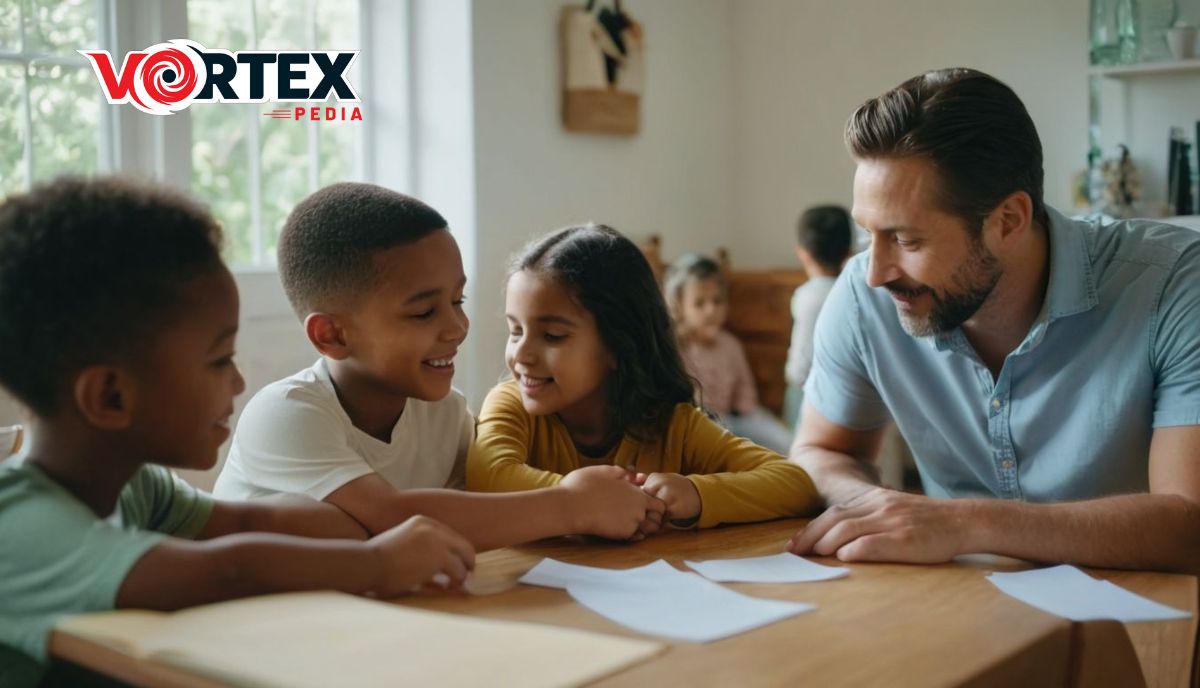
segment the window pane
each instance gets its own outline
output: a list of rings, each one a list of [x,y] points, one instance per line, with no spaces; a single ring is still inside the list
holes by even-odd
[[[227,0],[189,0],[187,7],[189,27],[188,37],[210,48],[218,48],[233,51],[248,50],[253,48],[251,37],[251,3]]]
[[[19,0],[0,0],[0,49],[15,52],[20,51],[20,23]]]
[[[41,179],[64,173],[84,174],[95,173],[99,167],[98,138],[100,111],[100,98],[92,70],[84,68],[69,68],[58,65],[35,65],[31,66],[30,88],[33,125],[33,152],[34,178]]]
[[[24,186],[24,109],[22,104],[24,87],[22,66],[14,63],[0,62],[0,196],[21,190]]]
[[[320,186],[342,181],[359,180],[361,176],[361,165],[362,121],[344,122],[321,122],[319,145],[320,161],[318,174]],[[348,114],[351,106],[346,105]]]
[[[209,204],[214,214],[224,225],[226,259],[235,264],[248,264],[254,261],[251,238],[250,165],[247,109],[256,113],[258,108],[254,105],[216,104],[198,103],[189,108],[192,115],[192,137],[193,191]]]
[[[26,52],[67,56],[77,56],[76,50],[98,46],[98,0],[25,0],[27,4],[26,15]]]
[[[264,117],[260,127],[260,135],[262,143],[262,213],[264,248],[268,263],[274,263],[275,250],[280,229],[294,205],[310,192],[309,178],[309,159],[307,127],[323,125],[317,122],[311,123],[292,120],[276,120]]]
[[[309,2],[299,2],[295,0],[255,0],[256,17],[259,50],[303,50],[314,49],[309,39],[311,28],[308,23],[310,16],[308,10]]]

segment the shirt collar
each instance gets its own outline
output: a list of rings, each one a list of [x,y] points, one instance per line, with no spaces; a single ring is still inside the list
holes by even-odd
[[[1050,271],[1045,301],[1026,338],[1014,353],[1022,353],[1041,341],[1047,325],[1057,319],[1089,310],[1097,305],[1098,299],[1091,258],[1081,224],[1066,217],[1052,208],[1046,206],[1049,222],[1047,229],[1050,254]],[[939,351],[971,352],[971,348],[959,328],[929,338],[929,344]]]

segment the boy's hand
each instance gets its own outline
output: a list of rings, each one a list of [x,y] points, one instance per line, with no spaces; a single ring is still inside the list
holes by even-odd
[[[676,473],[651,473],[646,477],[642,489],[648,494],[662,501],[666,505],[665,521],[692,521],[699,516],[702,508],[700,496],[694,484],[684,476]]]
[[[471,543],[458,533],[440,522],[429,517],[418,515],[408,519],[401,524],[374,537],[368,543],[381,565],[381,579],[372,592],[378,598],[389,598],[409,593],[420,586],[437,578],[449,581],[450,588],[460,585],[474,565],[475,551]]]
[[[647,522],[661,523],[665,505],[633,484],[626,469],[615,466],[592,466],[575,470],[566,475],[559,485],[569,493],[569,508],[573,514],[576,532],[597,535],[611,539],[628,539],[642,533]]]

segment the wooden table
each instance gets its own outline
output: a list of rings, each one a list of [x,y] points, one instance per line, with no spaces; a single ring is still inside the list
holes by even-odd
[[[741,635],[708,644],[672,643],[665,654],[601,681],[604,686],[812,685],[817,686],[1053,686],[1136,685],[1144,674],[1148,686],[1188,686],[1192,681],[1192,659],[1196,645],[1198,593],[1196,577],[1155,573],[1094,570],[1089,572],[1163,603],[1193,611],[1191,620],[1127,625],[1111,622],[1076,624],[1031,608],[999,592],[984,579],[988,571],[1023,569],[1021,562],[994,559],[932,566],[857,564],[845,580],[804,584],[731,584],[732,588],[757,597],[816,603],[819,609]],[[480,585],[504,587],[545,556],[585,565],[627,568],[663,558],[682,569],[682,561],[774,553],[804,521],[780,521],[765,524],[663,534],[633,545],[559,539],[485,553],[478,558],[476,576]],[[518,585],[496,594],[432,593],[395,600],[404,605],[459,614],[560,625],[620,635],[636,635],[578,605],[562,590]],[[53,656],[130,680],[200,686],[208,684],[164,673],[161,667],[137,667],[128,659],[85,641],[56,632],[50,645]]]

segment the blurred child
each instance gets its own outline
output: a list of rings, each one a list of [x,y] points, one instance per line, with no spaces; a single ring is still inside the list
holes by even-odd
[[[386,597],[398,595],[439,575],[460,582],[474,563],[474,550],[464,538],[433,519],[417,518],[363,543],[364,529],[335,506],[313,502],[250,504],[216,502],[175,477],[167,467],[207,470],[229,432],[233,399],[245,386],[233,359],[239,300],[234,282],[219,256],[220,228],[206,210],[174,192],[118,180],[62,179],[7,198],[0,209],[0,384],[25,407],[28,422],[20,462],[10,460],[0,467],[0,644],[44,662],[48,635],[58,616],[123,607],[167,610],[269,592],[326,589]]]
[[[451,387],[455,359],[469,329],[463,306],[466,281],[459,249],[442,216],[422,201],[369,183],[339,183],[315,192],[293,210],[281,233],[278,251],[279,271],[286,293],[320,357],[312,366],[262,389],[248,403],[239,420],[227,461],[214,490],[219,498],[246,499],[295,492],[338,506],[374,534],[419,513],[444,521],[482,549],[564,534],[585,533],[620,539],[634,536],[648,509],[662,509],[612,467],[599,467],[576,474],[559,486],[525,494],[485,495],[440,488],[462,486],[466,454],[476,427],[463,396]]]
[[[532,244],[512,264],[507,284],[506,315],[510,334],[505,359],[514,379],[494,387],[483,404],[476,441],[468,460],[467,482],[470,489],[498,491],[525,490],[558,484],[583,466],[611,465],[626,468],[648,493],[665,502],[665,519],[677,527],[707,527],[722,523],[747,522],[801,514],[818,507],[818,498],[808,474],[773,452],[730,434],[694,404],[694,391],[679,354],[665,304],[646,259],[632,242],[608,226],[590,225],[562,229]],[[662,525],[654,513],[642,525],[643,532],[652,532]]]
[[[784,455],[788,453],[792,439],[791,432],[767,410],[759,406],[755,382],[742,345],[724,326],[728,310],[728,285],[716,261],[692,252],[681,257],[668,269],[665,279],[666,302],[674,319],[681,354],[688,371],[699,383],[699,401],[703,407],[718,415],[731,432]]]
[[[848,212],[839,205],[812,207],[803,213],[798,221],[796,254],[808,277],[807,281],[795,290],[792,299],[791,308],[793,319],[792,337],[784,374],[788,385],[785,396],[784,419],[793,428],[797,427],[803,402],[803,387],[807,379],[812,363],[814,331],[818,315],[851,251],[852,239],[851,221]]]

